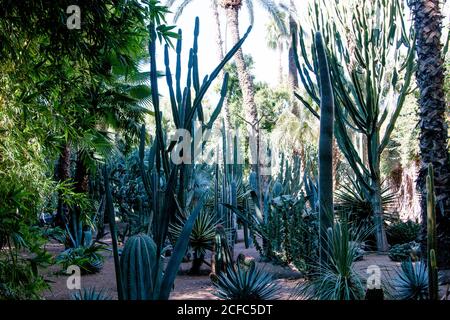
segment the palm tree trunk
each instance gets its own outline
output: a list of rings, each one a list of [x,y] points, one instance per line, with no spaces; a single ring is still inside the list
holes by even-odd
[[[290,38],[288,55],[289,67],[288,79],[291,95],[292,113],[300,119],[300,110],[299,106],[298,101],[292,93],[298,88],[299,84],[298,75],[295,62],[295,55],[294,48],[293,39],[292,35],[297,33],[298,29],[297,23],[291,14],[289,17],[289,28],[291,36]],[[291,6],[294,6],[293,2],[291,0]]]
[[[57,179],[60,183],[66,181],[70,179],[70,164],[71,152],[70,143],[68,142],[64,144],[58,162]],[[67,221],[68,209],[62,198],[62,192],[60,191],[58,195],[58,203],[56,219],[55,224],[60,227],[64,229],[65,225],[65,221]]]
[[[415,0],[410,3],[414,16],[414,25],[416,32],[416,48],[418,58],[417,62],[418,66],[416,76],[420,92],[419,103],[420,107],[420,118],[419,122],[420,132],[420,142],[421,164],[417,181],[417,186],[421,193],[422,231],[422,245],[423,257],[427,257],[426,250],[427,211],[426,206],[426,182],[427,168],[430,163],[433,165],[435,174],[436,214],[437,234],[438,238],[437,259],[438,267],[442,269],[450,269],[450,162],[448,150],[448,129],[445,118],[447,105],[445,100],[444,87],[444,72],[442,46],[440,41],[442,30],[442,16],[439,0]]]
[[[216,26],[216,37],[217,53],[219,61],[222,61],[224,58],[224,47],[223,49],[224,44],[222,36],[221,27],[220,16],[219,14],[217,0],[211,1],[211,6],[213,13]],[[229,106],[226,97],[223,104],[224,116],[224,123],[226,132],[229,132],[229,129],[232,128],[230,113]],[[222,69],[219,81],[223,81],[224,72]]]
[[[239,79],[239,83],[243,94],[243,100],[245,111],[245,118],[247,122],[247,130],[250,137],[253,137],[257,144],[260,140],[260,132],[258,120],[258,113],[256,104],[254,98],[255,93],[253,80],[246,66],[242,49],[240,49],[236,52],[235,59]],[[239,25],[239,8],[232,6],[226,8],[227,21],[234,45],[240,40]],[[255,162],[254,169],[259,163],[259,154],[257,150]],[[249,146],[253,148],[257,146]]]
[[[283,78],[283,56],[284,50],[283,45],[281,42],[278,46],[278,82],[280,86],[282,86],[284,81]]]

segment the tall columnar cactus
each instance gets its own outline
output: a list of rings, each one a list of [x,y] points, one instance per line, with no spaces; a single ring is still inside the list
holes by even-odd
[[[211,274],[218,274],[221,272],[226,272],[227,268],[233,261],[233,254],[228,244],[227,237],[225,230],[222,225],[217,225],[216,227],[215,240],[213,246],[213,253],[211,259]]]
[[[145,235],[129,239],[126,244],[127,249],[121,265],[115,264],[117,276],[123,272],[124,276],[117,278],[118,288],[122,287],[126,289],[123,296],[128,299],[151,299],[168,300],[178,271],[189,244],[189,238],[196,219],[203,207],[203,195],[196,200],[173,248],[171,257],[167,263],[160,263],[168,233],[170,223],[176,216],[177,210],[187,211],[184,192],[189,184],[193,170],[192,165],[178,164],[171,163],[170,155],[174,145],[166,146],[166,133],[163,127],[162,114],[159,101],[157,62],[156,55],[157,38],[155,23],[149,23],[150,40],[149,44],[150,62],[150,75],[152,94],[152,105],[154,110],[156,129],[156,138],[150,149],[148,156],[145,160],[146,130],[144,124],[141,129],[141,137],[139,149],[139,164],[141,176],[151,211],[152,222],[149,226],[148,232],[153,240],[153,245]],[[249,34],[251,26],[244,36],[226,55],[216,68],[200,82],[197,52],[198,48],[199,22],[198,17],[195,22],[194,43],[189,55],[186,86],[182,92],[181,87],[181,57],[182,39],[180,30],[176,48],[177,58],[174,84],[169,59],[169,47],[165,46],[165,54],[166,80],[169,91],[172,114],[176,129],[185,129],[192,133],[194,120],[198,120],[207,128],[211,128],[213,123],[219,115],[226,93],[228,75],[225,75],[222,87],[221,98],[208,122],[204,124],[204,118],[202,108],[202,101],[210,86],[226,64],[238,50]],[[114,209],[111,197],[109,197],[108,206],[112,218]],[[114,247],[114,257],[118,256],[117,241],[113,241]],[[120,285],[122,280],[131,281]],[[149,281],[150,272],[153,277]]]
[[[321,34],[318,31],[315,36],[315,42],[317,57],[319,67],[320,107],[320,126],[319,149],[319,194],[320,248],[320,259],[323,263],[325,259],[326,253],[325,241],[328,228],[332,227],[333,223],[334,210],[333,205],[333,152],[332,148],[333,138],[334,116],[334,99],[327,59],[326,49],[325,49]]]
[[[427,253],[428,274],[429,288],[429,298],[432,300],[438,300],[438,273],[436,260],[437,246],[436,221],[435,192],[434,194],[434,172],[432,164],[429,164],[428,169],[428,175],[426,179],[427,197]]]
[[[310,3],[309,16],[312,29],[321,32],[327,45],[332,84],[335,95],[335,122],[334,131],[337,143],[363,190],[365,198],[370,202],[375,231],[377,247],[378,251],[387,251],[388,245],[383,221],[384,215],[381,193],[382,189],[381,162],[381,155],[387,146],[407,96],[411,92],[410,85],[415,66],[414,59],[414,32],[405,22],[404,6],[401,1],[383,1],[361,0],[337,1],[317,0]],[[313,48],[309,52],[304,29],[300,27],[300,36],[293,36],[297,70],[306,91],[312,102],[296,93],[297,99],[319,119],[316,107],[320,104],[319,89],[319,69],[323,65],[318,62],[317,55]],[[299,51],[303,60],[297,58],[297,38],[299,42]],[[358,147],[354,139],[364,138]],[[348,10],[348,3],[352,3],[352,10]]]
[[[110,172],[105,165],[103,173],[104,179],[106,200],[105,209],[106,213],[108,217],[111,235],[113,251],[115,270],[117,291],[119,300],[123,300],[123,287],[121,275],[120,261],[118,249],[117,233],[116,228],[114,207],[109,177]]]
[[[126,243],[120,259],[121,272],[123,287],[123,296],[125,300],[153,300],[157,293],[157,289],[161,280],[161,273],[158,272],[160,260],[157,256],[156,248],[156,244],[150,236],[143,234],[139,234],[129,238]]]

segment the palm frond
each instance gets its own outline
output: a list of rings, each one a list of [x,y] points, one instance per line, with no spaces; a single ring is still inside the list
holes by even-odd
[[[280,12],[279,8],[275,2],[271,0],[258,0],[258,3],[272,16],[280,31],[283,35],[287,35],[288,33],[287,28]]]

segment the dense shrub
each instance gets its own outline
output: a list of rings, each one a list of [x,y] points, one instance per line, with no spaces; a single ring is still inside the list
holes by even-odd
[[[414,241],[411,242],[402,244],[400,244],[394,245],[389,251],[389,257],[392,261],[401,262],[399,261],[404,261],[410,259],[417,260],[419,256],[420,249],[418,243]]]
[[[408,243],[412,241],[416,241],[419,234],[420,228],[420,224],[409,220],[405,222],[397,222],[392,224],[388,226],[386,231],[387,233],[387,238],[390,245],[394,245]]]

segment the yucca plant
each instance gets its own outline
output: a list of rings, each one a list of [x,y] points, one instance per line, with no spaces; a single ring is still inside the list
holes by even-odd
[[[72,300],[111,300],[111,298],[108,294],[108,293],[103,290],[105,289],[101,289],[97,291],[95,287],[91,287],[93,288],[85,288],[76,292],[72,295]]]
[[[239,258],[237,263],[233,265],[229,265],[226,272],[220,272],[217,274],[212,274],[211,278],[215,290],[213,294],[222,299],[229,300],[268,300],[273,299],[279,290],[279,286],[274,282],[270,274],[256,267],[255,263],[253,260],[247,265],[242,261]]]
[[[191,233],[189,237],[189,245],[193,252],[193,257],[192,267],[190,271],[191,274],[199,274],[201,265],[202,265],[207,251],[212,251],[215,238],[215,234],[217,221],[211,212],[203,210],[196,219]],[[169,230],[171,237],[175,241],[179,238],[186,220],[186,217],[177,216],[177,222],[171,225]]]
[[[333,227],[328,229],[325,241],[327,250],[325,251],[326,259],[314,265],[314,271],[309,279],[298,286],[295,295],[306,299],[329,300],[359,300],[364,299],[365,289],[362,277],[356,271],[354,267],[354,262],[360,257],[358,243],[362,242],[366,235],[365,231],[350,228],[346,222],[336,222]]]
[[[402,300],[423,300],[428,298],[428,274],[426,264],[422,262],[418,262],[414,263],[410,260],[401,262],[401,268],[393,282],[393,287],[396,294],[395,295],[396,298]]]
[[[363,188],[359,182],[349,177],[349,185],[342,184],[340,189],[335,194],[337,206],[336,207],[338,214],[342,216],[350,222],[363,228],[375,230],[373,228],[374,224],[372,204],[370,199],[368,199]],[[395,201],[396,196],[389,187],[383,186],[381,190],[381,204],[384,213]],[[369,243],[375,245],[376,241],[376,234],[370,234],[367,239]]]

